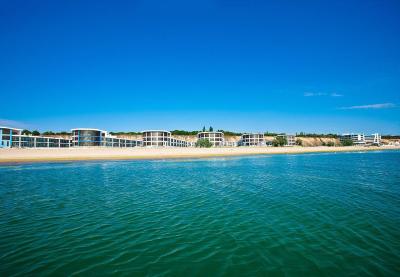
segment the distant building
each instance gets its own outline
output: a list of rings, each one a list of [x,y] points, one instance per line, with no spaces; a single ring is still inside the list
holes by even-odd
[[[188,147],[191,145],[189,142],[175,138],[171,136],[171,132],[162,130],[147,130],[142,132],[143,142],[143,146],[152,147]]]
[[[0,147],[3,148],[7,148],[12,147],[13,138],[15,138],[15,136],[20,136],[22,131],[22,129],[18,129],[9,127],[0,126]]]
[[[347,140],[351,140],[352,141],[354,145],[380,145],[381,143],[381,135],[377,133],[376,133],[369,135],[365,135],[362,133],[355,133],[357,134],[350,133],[346,133],[348,134],[343,134],[339,136],[339,139],[341,143],[342,143]]]
[[[238,144],[240,146],[265,146],[266,144],[264,136],[264,134],[260,133],[251,133],[253,134],[247,133],[249,134],[243,134]]]
[[[0,148],[11,148],[9,147],[17,148],[61,148],[70,147],[71,143],[70,139],[61,138],[53,137],[40,136],[24,135],[22,133],[22,129],[13,128],[7,127],[0,127]]]
[[[348,133],[347,134],[343,134],[339,136],[339,139],[341,143],[342,143],[347,140],[351,140],[355,145],[364,145],[365,143],[365,138],[364,134],[360,133],[356,134],[350,133],[352,134]]]
[[[72,145],[73,147],[82,146],[102,146],[102,145],[105,141],[106,135],[107,137],[107,132],[103,130],[87,128],[78,128],[74,129],[71,129],[72,137]]]
[[[370,135],[366,135],[364,136],[365,140],[365,143],[367,144],[374,145],[378,145],[378,147],[381,143],[381,135],[377,133],[375,133]]]
[[[238,142],[236,141],[227,141],[225,140],[223,145],[227,147],[236,147],[238,146]]]
[[[215,147],[220,147],[225,145],[225,143],[224,134],[221,132],[199,132],[197,135],[197,141],[199,141],[201,139],[206,139],[211,142],[212,146]]]
[[[70,130],[72,134],[71,147],[80,147],[84,146],[89,147],[97,146],[108,147],[134,147],[141,146],[142,142],[138,140],[134,140],[121,138],[116,137],[111,135],[106,131],[98,129],[84,128],[78,128]]]
[[[281,134],[282,135],[277,135],[277,137],[282,137],[286,139],[286,145],[284,146],[295,146],[296,144],[296,137],[295,135]]]

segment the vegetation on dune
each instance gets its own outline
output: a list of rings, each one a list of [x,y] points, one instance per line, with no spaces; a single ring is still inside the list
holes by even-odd
[[[317,138],[338,138],[338,135],[336,134],[323,134],[311,133],[299,132],[301,133],[296,133],[296,136],[299,137],[309,137],[314,138],[312,137]]]
[[[174,130],[170,132],[172,133],[170,134],[175,135],[180,135],[184,136],[193,135],[197,135],[198,131],[192,131],[178,130]]]
[[[57,132],[50,131],[46,131],[42,133],[36,130],[32,131],[25,129],[22,131],[22,135],[27,135],[38,136],[42,135],[45,136],[62,135],[71,135],[71,133],[65,131]]]
[[[139,132],[135,132],[131,131],[132,132],[108,132],[112,135],[140,135],[143,133]]]
[[[222,130],[218,130],[218,132],[223,132],[225,136],[240,136],[243,134],[241,133],[234,132],[228,131],[227,131],[220,129]]]
[[[398,135],[382,135],[382,139],[400,139],[400,136]]]
[[[208,148],[212,147],[212,143],[207,139],[200,139],[196,142],[195,146],[197,147],[204,148]]]
[[[342,146],[353,146],[354,143],[353,142],[351,139],[346,139],[341,142]]]
[[[303,141],[299,138],[297,138],[296,141],[296,145],[302,146],[303,145]]]

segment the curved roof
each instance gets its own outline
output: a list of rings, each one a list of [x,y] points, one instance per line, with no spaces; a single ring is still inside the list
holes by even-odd
[[[205,132],[202,131],[197,133],[199,134],[203,134],[212,133],[216,133],[223,134],[223,132],[217,131],[211,131],[213,132],[207,131],[203,131]]]
[[[74,131],[83,130],[94,131],[107,132],[104,130],[97,129],[91,128],[75,128],[70,130],[72,131],[70,132]]]
[[[4,126],[0,126],[0,129],[6,129],[17,130],[22,131],[23,129],[16,128]]]
[[[145,131],[141,131],[141,133],[148,132],[165,132],[171,134],[171,132],[170,131],[162,130],[143,130]]]

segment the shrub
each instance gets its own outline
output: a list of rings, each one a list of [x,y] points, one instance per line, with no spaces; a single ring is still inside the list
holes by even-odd
[[[196,144],[196,147],[207,148],[208,148],[212,147],[212,143],[207,139],[200,139],[196,142],[195,146]]]
[[[302,140],[298,138],[296,140],[296,145],[302,146],[303,144]]]
[[[342,145],[345,146],[352,146],[353,145],[353,141],[349,139],[346,139],[342,141]]]
[[[31,131],[25,129],[22,131],[22,135],[31,135]]]
[[[329,143],[328,141],[326,145],[329,147],[331,147],[335,146],[335,143],[333,141],[329,141]]]
[[[274,147],[283,146],[287,144],[287,140],[286,137],[281,136],[277,136],[272,142],[272,144]]]

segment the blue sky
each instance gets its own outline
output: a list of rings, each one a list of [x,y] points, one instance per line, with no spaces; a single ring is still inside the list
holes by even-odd
[[[320,132],[380,132],[386,134],[400,134],[400,1],[390,1],[149,1],[28,1],[0,0],[0,89],[1,95],[0,124],[32,129],[61,131],[77,127],[101,128],[111,131],[139,131],[145,129],[180,129],[195,130],[211,125],[216,129],[239,131]]]

